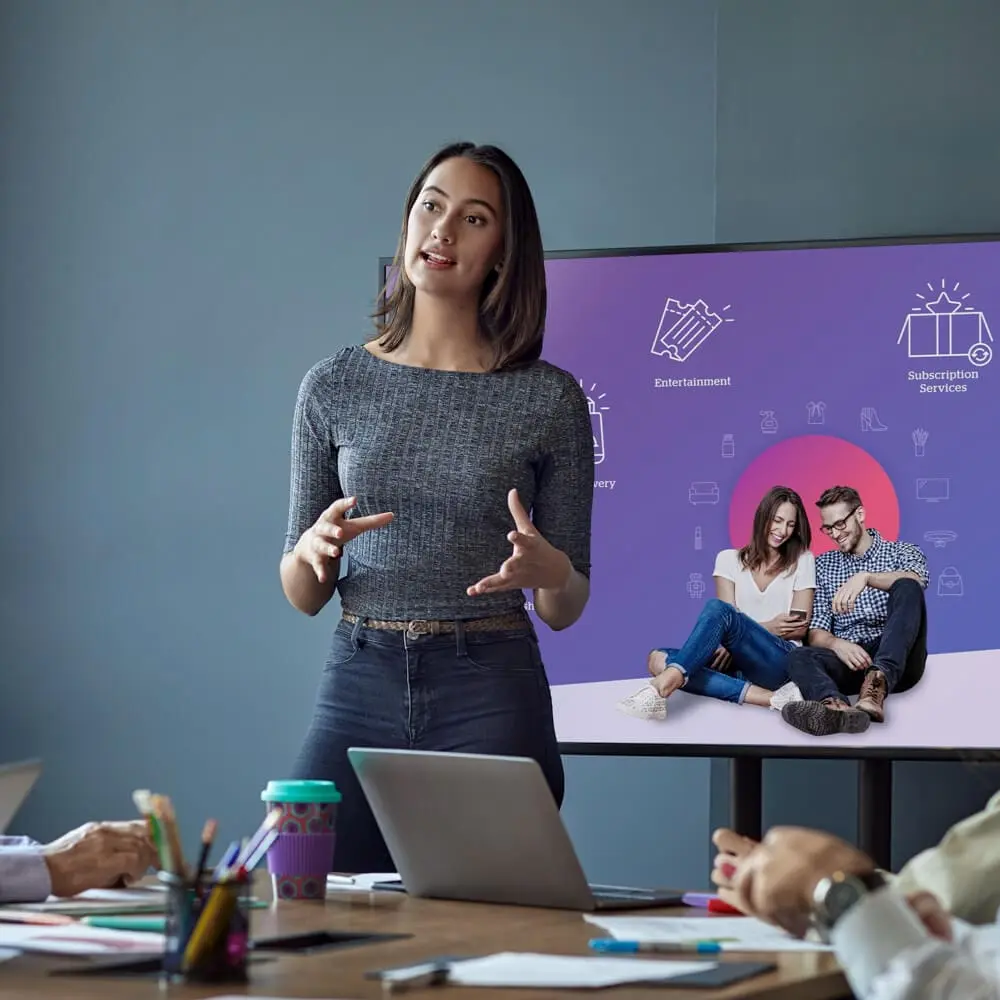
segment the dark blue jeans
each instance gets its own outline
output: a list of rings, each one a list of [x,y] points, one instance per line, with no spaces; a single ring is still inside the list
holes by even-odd
[[[859,643],[872,656],[873,663],[886,677],[888,693],[903,692],[913,687],[922,679],[927,659],[927,617],[923,587],[914,580],[905,578],[893,583],[889,591],[886,622],[881,636],[877,639]],[[859,693],[867,672],[852,669],[842,662],[831,649],[804,645],[789,658],[790,675],[806,700],[821,701],[831,698],[841,699]]]
[[[754,684],[771,691],[777,690],[789,680],[787,663],[789,652],[797,647],[793,643],[769,632],[761,625],[726,602],[713,598],[706,602],[693,629],[682,648],[664,648],[668,663],[682,670],[686,676],[684,691],[741,704],[750,685]],[[728,650],[733,660],[733,673],[723,673],[707,668],[720,644]]]
[[[334,780],[343,797],[338,815],[334,870],[342,872],[388,872],[396,869],[345,752],[352,746],[361,746],[524,756],[538,761],[559,807],[564,795],[564,773],[555,733],[550,692],[535,633],[527,619],[523,630],[478,633],[460,627],[456,633],[408,638],[405,632],[365,628],[342,620],[334,632],[331,651],[320,682],[314,715],[293,770],[293,778]]]

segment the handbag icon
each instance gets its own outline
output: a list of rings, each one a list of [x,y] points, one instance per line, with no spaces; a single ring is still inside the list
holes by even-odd
[[[963,596],[964,590],[963,579],[957,568],[950,566],[943,569],[938,578],[937,590],[938,596]]]

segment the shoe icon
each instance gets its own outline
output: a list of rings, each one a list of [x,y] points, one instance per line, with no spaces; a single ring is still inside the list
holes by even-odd
[[[875,407],[863,407],[860,414],[861,428],[862,432],[875,431],[884,431],[889,428],[880,421]]]

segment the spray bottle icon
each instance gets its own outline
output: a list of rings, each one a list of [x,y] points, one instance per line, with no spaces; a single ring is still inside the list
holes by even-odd
[[[587,399],[589,415],[591,419],[594,453],[594,461],[595,465],[603,462],[605,455],[604,433],[602,413],[598,410],[594,400],[589,397]]]

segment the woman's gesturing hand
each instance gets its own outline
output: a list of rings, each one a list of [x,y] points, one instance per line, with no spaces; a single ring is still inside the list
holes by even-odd
[[[303,533],[293,550],[298,558],[312,568],[320,584],[327,582],[330,562],[339,559],[346,544],[364,532],[384,526],[391,522],[394,516],[391,512],[387,512],[352,518],[344,516],[356,505],[356,497],[340,498],[330,505],[310,528]]]
[[[507,539],[513,546],[512,554],[501,565],[498,572],[480,580],[466,590],[470,597],[507,590],[560,589],[566,585],[573,571],[572,565],[566,554],[552,546],[540,533],[532,522],[516,491],[511,489],[508,494],[508,506],[515,524],[515,530],[508,533]]]

